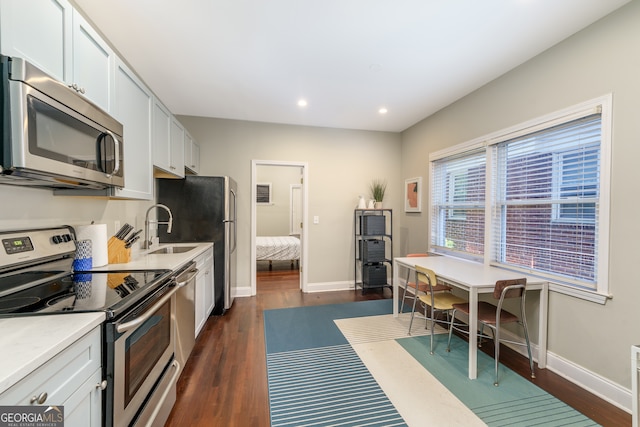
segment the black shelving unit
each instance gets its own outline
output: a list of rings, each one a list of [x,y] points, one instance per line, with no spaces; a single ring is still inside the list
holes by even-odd
[[[393,221],[391,209],[355,209],[354,214],[354,287],[356,291],[360,287],[363,293],[369,289],[377,289],[388,287],[392,289],[393,265],[392,259],[393,255],[393,241],[392,237]]]

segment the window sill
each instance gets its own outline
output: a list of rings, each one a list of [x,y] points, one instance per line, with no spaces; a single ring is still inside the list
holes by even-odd
[[[578,298],[603,305],[605,304],[607,300],[612,298],[611,295],[599,293],[595,291],[587,290],[561,284],[549,281],[549,289],[550,291]]]

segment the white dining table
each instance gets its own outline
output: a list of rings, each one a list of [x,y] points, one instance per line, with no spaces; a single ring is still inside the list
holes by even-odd
[[[393,316],[397,318],[399,309],[400,271],[415,270],[416,265],[433,270],[438,278],[450,285],[468,292],[470,308],[469,319],[469,350],[468,375],[470,379],[477,379],[477,338],[478,328],[477,311],[479,294],[493,292],[496,281],[527,277],[526,291],[536,290],[540,292],[538,332],[538,368],[545,368],[547,355],[548,294],[548,282],[543,279],[526,275],[499,267],[491,266],[476,262],[448,256],[428,256],[426,257],[400,257],[394,258],[393,274]]]

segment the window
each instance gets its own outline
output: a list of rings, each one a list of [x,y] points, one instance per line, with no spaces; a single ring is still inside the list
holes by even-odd
[[[608,245],[610,150],[610,113],[611,97],[607,96],[447,150],[431,154],[431,250],[450,253],[548,278],[554,290],[600,302],[608,295]]]
[[[599,147],[585,147],[581,149],[557,154],[557,170],[554,181],[555,199],[575,200],[576,204],[567,202],[555,206],[554,213],[554,220],[559,221],[590,223],[595,223],[596,215],[596,206],[599,184],[598,180],[599,162]]]
[[[272,204],[272,183],[257,183],[256,186],[256,204]]]
[[[482,257],[484,249],[485,170],[485,149],[435,162],[432,169],[432,212],[435,219],[432,225],[432,247],[436,247],[443,251],[449,251],[473,257]]]
[[[595,289],[597,270],[597,236],[598,232],[597,213],[598,209],[601,124],[601,114],[594,114],[533,133],[502,142],[491,147],[494,152],[495,211],[492,261],[510,267],[528,268],[540,273],[551,274],[560,280],[578,283],[588,288]]]
[[[449,202],[452,207],[458,204],[462,204],[466,199],[469,192],[469,176],[468,178],[469,170],[463,170],[465,171],[449,172],[447,188],[449,188],[448,195]],[[462,220],[466,220],[466,214],[464,209],[449,209],[448,214],[450,219]]]

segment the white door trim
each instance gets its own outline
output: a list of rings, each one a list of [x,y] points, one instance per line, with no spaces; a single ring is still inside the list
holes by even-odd
[[[307,271],[308,237],[307,215],[308,209],[308,169],[309,167],[307,162],[284,161],[268,160],[252,160],[251,183],[251,244],[250,248],[251,260],[251,295],[256,295],[257,291],[256,278],[256,250],[257,216],[256,201],[257,167],[262,165],[267,166],[287,166],[300,167],[302,170],[302,214],[303,224],[301,237],[301,241],[300,276],[300,285],[302,292],[308,292],[308,275]]]
[[[301,223],[303,219],[301,210],[302,192],[302,184],[290,184],[290,193],[289,224],[289,234],[301,234],[302,230]],[[300,210],[299,215],[300,218],[298,222],[295,216],[296,207]],[[299,192],[297,197],[300,197],[300,202],[296,205],[296,193]]]

